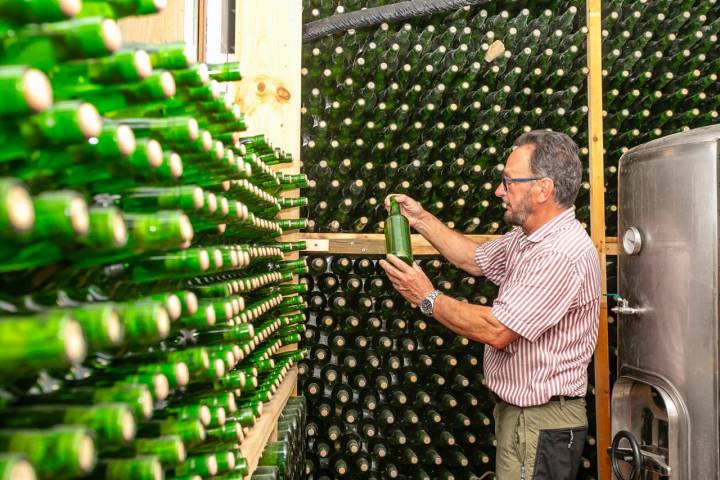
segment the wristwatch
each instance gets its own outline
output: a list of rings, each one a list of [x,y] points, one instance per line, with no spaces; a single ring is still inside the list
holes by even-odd
[[[438,290],[433,290],[420,302],[419,307],[420,311],[427,316],[430,317],[432,316],[435,302],[435,299],[442,293]]]

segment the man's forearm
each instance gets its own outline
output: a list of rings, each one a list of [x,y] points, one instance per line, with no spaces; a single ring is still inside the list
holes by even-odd
[[[501,324],[493,315],[490,307],[475,305],[459,301],[446,295],[440,295],[435,301],[433,312],[433,317],[452,331],[471,340],[487,344],[500,350],[517,339],[519,335]]]
[[[436,248],[440,254],[452,263],[467,272],[474,275],[481,275],[482,273],[474,259],[475,250],[478,244],[459,233],[449,228],[437,218],[426,211],[424,217],[414,225],[415,230],[431,243]]]

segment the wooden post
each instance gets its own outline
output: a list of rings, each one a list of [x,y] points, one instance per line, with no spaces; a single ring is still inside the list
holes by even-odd
[[[198,0],[198,18],[197,22],[198,36],[198,62],[204,63],[206,59],[207,43],[207,20],[206,22],[207,9],[206,0]]]
[[[595,391],[598,477],[603,480],[610,480],[610,462],[606,451],[610,444],[610,396],[607,309],[606,241],[605,234],[604,180],[602,99],[602,61],[601,0],[587,0],[587,20],[588,34],[587,38],[589,119],[589,148],[591,195],[590,201],[591,217],[591,237],[597,249],[601,268],[601,286],[603,296],[601,300],[598,337],[595,354]]]

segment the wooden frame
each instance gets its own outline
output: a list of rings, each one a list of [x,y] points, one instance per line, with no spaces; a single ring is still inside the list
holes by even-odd
[[[601,299],[598,334],[595,353],[595,400],[598,476],[602,480],[609,480],[611,476],[611,465],[606,450],[610,446],[611,424],[610,404],[609,359],[607,309],[607,289],[606,248],[605,225],[603,136],[602,99],[602,67],[601,0],[586,0],[586,15],[588,31],[587,40],[588,76],[588,135],[589,143],[591,198],[590,197],[591,237],[598,252],[601,270]],[[617,254],[617,238],[615,244]]]

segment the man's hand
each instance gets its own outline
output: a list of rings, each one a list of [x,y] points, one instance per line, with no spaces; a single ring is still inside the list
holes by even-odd
[[[394,288],[415,308],[434,288],[431,282],[421,268],[415,262],[411,267],[392,254],[387,254],[387,260],[380,260],[379,264],[386,272]]]
[[[385,199],[385,207],[389,212],[390,208],[390,197],[394,197],[400,207],[401,212],[408,220],[410,227],[414,227],[420,220],[422,216],[426,213],[421,204],[405,194],[390,194]]]

